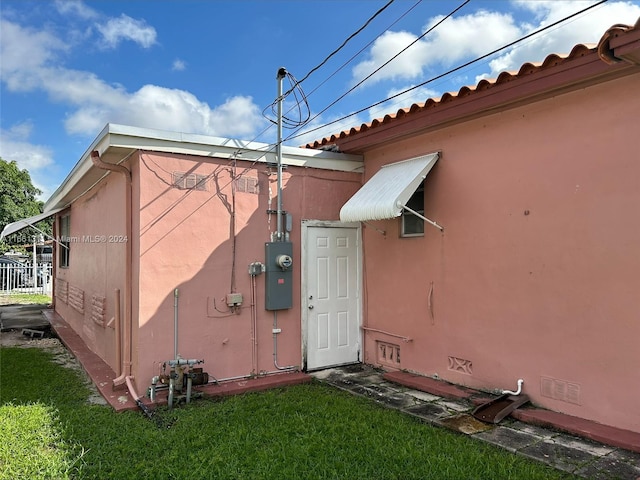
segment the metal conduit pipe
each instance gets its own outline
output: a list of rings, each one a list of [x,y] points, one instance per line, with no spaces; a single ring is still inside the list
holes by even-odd
[[[256,300],[257,296],[256,291],[257,290],[256,283],[255,275],[251,275],[251,300],[252,344],[252,363],[253,373],[257,375],[259,373],[258,364],[258,359],[257,316],[257,309]]]
[[[178,301],[179,291],[177,287],[174,291],[174,359],[178,360]]]
[[[126,167],[122,165],[106,163],[100,157],[100,153],[94,149],[90,155],[93,164],[98,168],[122,174],[125,179],[125,225],[127,242],[125,242],[125,275],[124,282],[125,286],[124,291],[124,325],[122,365],[118,368],[122,370],[120,376],[113,381],[112,386],[116,387],[125,383],[126,377],[131,376],[132,372],[132,336],[133,332],[132,317],[132,227],[132,186],[131,173]],[[127,387],[132,382],[128,381]]]
[[[118,376],[114,381],[118,380],[123,374],[122,363],[122,330],[120,310],[120,292],[119,288],[114,290],[115,298],[114,302],[115,310],[115,322],[116,366],[116,372]]]
[[[283,371],[297,369],[300,367],[294,365],[286,366],[282,366],[282,367],[278,365],[277,356],[277,337],[278,333],[277,320],[277,311],[274,311],[273,330],[273,351],[274,365],[278,371]]]
[[[249,374],[245,375],[241,375],[219,379],[215,378],[209,381],[206,385],[213,385],[231,381],[244,380],[255,378],[255,375]],[[259,377],[269,376],[279,374],[283,374],[287,371],[280,370],[264,371],[260,373]],[[157,387],[158,389],[162,388],[164,389],[169,387]],[[298,368],[296,365],[291,368]]]

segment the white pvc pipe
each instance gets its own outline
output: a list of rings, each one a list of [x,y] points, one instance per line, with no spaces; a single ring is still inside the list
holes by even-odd
[[[514,396],[520,395],[520,394],[522,390],[522,385],[525,381],[522,379],[518,379],[517,382],[517,390],[515,391],[506,390],[502,390],[502,394],[507,395],[516,395]]]

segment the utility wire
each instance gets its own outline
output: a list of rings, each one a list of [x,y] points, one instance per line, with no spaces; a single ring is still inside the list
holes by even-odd
[[[383,34],[394,26],[420,4],[424,0],[417,0],[417,2],[406,11],[399,17],[384,29],[381,33],[377,35],[357,52],[353,55],[332,73],[323,81],[310,91],[307,97],[309,97],[323,85],[355,59],[358,56],[369,47]]]
[[[447,76],[480,61],[505,49],[515,45],[521,42],[573,18],[583,13],[609,1],[607,0],[600,0],[600,1],[570,15],[537,30],[492,51],[436,76],[426,81],[416,85],[375,103],[318,127],[299,133],[295,132],[283,140],[284,142],[321,129],[333,124],[340,122],[346,119],[380,105],[388,101]],[[311,120],[315,119],[336,103],[353,90],[351,89],[312,118]]]
[[[407,10],[378,34],[319,84],[306,96],[302,91],[302,95],[309,111],[309,115],[304,123],[308,123],[310,116],[310,108],[308,108],[308,98],[333,77],[376,41],[382,35],[395,25],[420,4],[424,0],[418,0]],[[345,46],[348,41],[361,31],[377,16],[392,3],[392,0],[369,19],[366,24],[344,41],[340,48],[331,53],[327,58],[316,67],[306,74],[302,80],[295,82],[288,92],[284,96],[295,90],[293,86],[297,86],[309,77],[311,73],[326,63],[327,60]],[[266,112],[271,109],[273,115],[276,116],[277,99],[264,109],[262,114],[270,123],[267,127],[254,137],[253,141],[265,134],[276,122],[266,116]],[[298,107],[297,103],[288,109],[285,115],[289,113]],[[290,128],[297,128],[304,125],[298,125],[295,127],[285,125]]]
[[[332,52],[323,60],[319,64],[313,68],[300,80],[288,91],[284,95],[285,97],[298,85],[305,81],[312,73],[316,71],[320,68],[332,57],[345,47],[347,43],[361,32],[378,16],[392,4],[396,0],[391,0],[381,8],[372,16],[357,30],[353,33],[336,49]]]
[[[284,99],[288,95],[294,94],[295,100],[294,104],[282,117],[283,126],[293,129],[304,126],[309,120],[311,113],[307,98],[300,84],[290,72],[283,69],[285,77],[289,80],[291,87],[288,92],[277,98],[268,106],[263,110],[262,114],[267,120],[273,124],[277,123],[277,113],[279,101]],[[297,119],[289,117],[288,114],[297,109]],[[272,114],[276,119],[276,121],[265,114],[270,109]]]
[[[424,32],[408,45],[402,49],[396,54],[344,93],[322,110],[315,115],[309,121],[313,120],[319,116],[337,103],[360,86],[366,81],[415,44],[435,29],[469,3],[472,0],[465,0],[465,1],[431,27]],[[354,115],[361,112],[355,112],[347,116],[323,126],[309,131],[305,133],[319,129]],[[293,135],[286,138],[285,141],[298,136],[294,133],[295,137]]]
[[[290,82],[290,88],[279,98],[277,98],[263,110],[263,116],[273,124],[277,122],[267,116],[266,113],[269,109],[275,117],[277,116],[276,111],[279,101],[293,94],[295,98],[294,104],[283,116],[283,126],[287,128],[298,128],[304,126],[310,119],[311,113],[307,97],[302,89],[301,84],[313,73],[327,63],[327,61],[345,47],[347,43],[360,33],[378,16],[392,4],[396,0],[391,0],[376,12],[357,30],[344,40],[342,44],[332,52],[306,74],[301,80],[296,80],[290,72],[286,72],[286,76]],[[295,120],[287,116],[288,113],[297,109],[298,119]],[[354,56],[337,71],[342,68],[356,56]],[[320,85],[324,84],[329,79],[325,79]],[[362,52],[367,47],[363,47],[358,54]],[[406,13],[399,17],[401,18],[405,17]],[[330,77],[336,74],[337,70]],[[379,38],[380,34],[374,38]],[[375,39],[368,44],[372,43]]]

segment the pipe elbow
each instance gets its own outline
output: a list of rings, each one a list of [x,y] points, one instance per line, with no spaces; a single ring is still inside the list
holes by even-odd
[[[129,180],[131,179],[131,175],[129,170],[125,167],[123,165],[113,164],[105,162],[101,159],[100,154],[97,150],[93,150],[90,155],[93,164],[97,167],[106,170],[121,173]]]
[[[502,390],[502,394],[505,395],[512,395],[516,396],[521,394],[522,390],[522,386],[524,382],[524,380],[522,379],[518,379],[517,382],[517,390],[515,391],[506,390]]]
[[[133,397],[134,401],[139,401],[142,396],[138,394],[133,383],[135,377],[131,376],[126,376],[125,379],[126,384],[130,394]]]

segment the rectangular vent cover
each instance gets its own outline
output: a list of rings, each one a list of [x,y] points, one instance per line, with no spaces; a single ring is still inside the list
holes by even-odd
[[[396,368],[400,368],[401,363],[400,352],[400,346],[386,342],[376,341],[377,358],[377,362],[382,365],[390,366]]]
[[[172,186],[179,189],[207,191],[207,181],[208,177],[205,175],[196,174],[192,173],[188,174],[183,172],[172,172]]]
[[[541,379],[541,396],[574,404],[581,405],[580,395],[581,393],[581,386],[577,383],[543,376]]]

